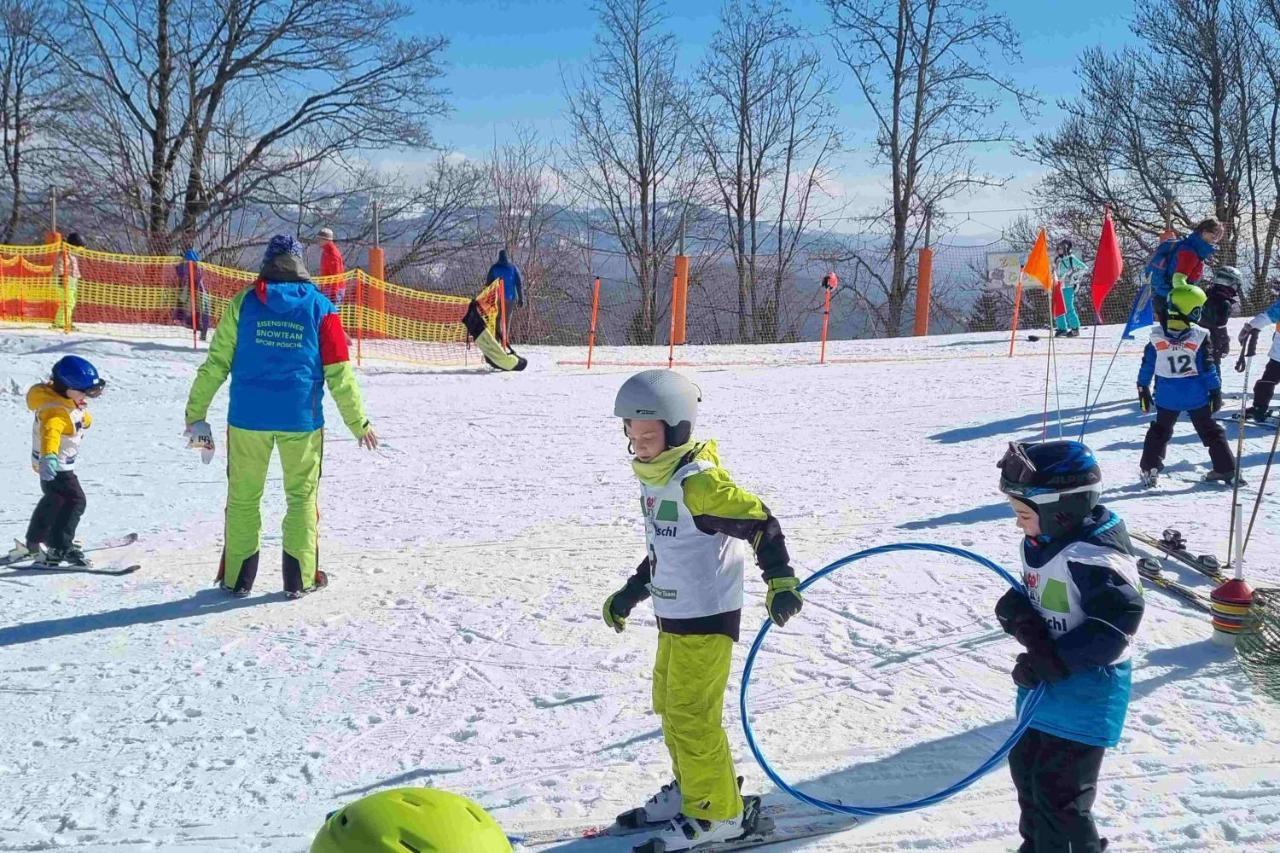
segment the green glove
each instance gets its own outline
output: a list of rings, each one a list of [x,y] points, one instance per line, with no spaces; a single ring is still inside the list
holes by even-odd
[[[800,611],[803,603],[802,598],[798,590],[799,582],[796,577],[781,577],[768,580],[768,590],[766,598],[766,606],[772,621],[780,627],[785,625],[789,619]]]
[[[626,607],[624,601],[619,600],[619,596],[624,593],[625,588],[609,596],[604,603],[603,610],[603,616],[605,623],[619,634],[625,629],[626,619],[630,612],[631,607]]]

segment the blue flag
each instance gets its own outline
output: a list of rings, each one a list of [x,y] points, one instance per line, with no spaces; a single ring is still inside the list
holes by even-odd
[[[1149,327],[1154,322],[1154,318],[1151,297],[1151,287],[1148,280],[1139,290],[1135,296],[1122,337],[1123,340],[1130,340],[1134,339],[1133,331],[1138,328]]]

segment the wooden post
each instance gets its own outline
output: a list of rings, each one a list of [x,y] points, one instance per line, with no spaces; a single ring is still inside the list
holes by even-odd
[[[914,329],[914,336],[924,336],[928,334],[931,299],[931,286],[933,253],[930,247],[926,246],[919,250]]]
[[[199,314],[196,296],[196,265],[194,261],[186,260],[186,269],[189,288],[189,307],[191,319],[193,342],[193,350],[198,349],[198,336]]]
[[[672,342],[677,345],[684,345],[687,341],[687,298],[689,279],[689,257],[683,254],[676,256],[674,264],[675,274],[672,301],[673,322],[672,331]]]
[[[1020,270],[1019,275],[1015,288],[1013,312],[1011,326],[1011,335],[1009,351],[1009,357],[1013,357],[1016,338],[1019,322],[1020,309],[1023,289],[1022,284],[1022,274]]]
[[[588,346],[587,369],[591,369],[592,363],[593,351],[596,339],[597,329],[597,323],[601,282],[600,278],[596,277],[594,281]]]
[[[820,364],[825,364],[825,353],[828,336],[831,301],[834,290],[838,287],[838,277],[834,272],[830,272],[824,278],[822,284],[824,291],[824,301],[820,356]]]

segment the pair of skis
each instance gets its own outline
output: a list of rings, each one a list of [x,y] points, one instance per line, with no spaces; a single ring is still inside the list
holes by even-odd
[[[729,853],[763,846],[842,832],[857,825],[857,818],[838,816],[808,809],[792,804],[763,805],[760,796],[743,797],[744,809],[744,834],[735,839],[703,845],[694,849],[700,853]],[[616,821],[608,824],[587,824],[547,830],[533,830],[513,835],[510,840],[521,849],[536,849],[548,846],[631,835],[659,828],[658,824],[624,824]],[[661,841],[650,839],[632,847],[633,853],[666,853]]]
[[[124,576],[140,570],[141,564],[93,566],[54,566],[32,565],[35,555],[27,555],[21,558],[13,560],[0,555],[0,567],[9,567],[15,571],[35,573],[68,573],[113,576]],[[122,548],[135,543],[139,538],[137,533],[130,533],[122,536],[101,541],[83,549],[86,554]]]
[[[1157,551],[1164,556],[1178,561],[1217,583],[1226,581],[1220,562],[1212,555],[1194,555],[1187,549],[1185,539],[1177,529],[1165,529],[1160,540],[1137,531],[1130,531],[1131,538]],[[1210,604],[1204,593],[1169,578],[1164,572],[1160,560],[1150,557],[1141,557],[1138,562],[1139,573],[1143,578],[1205,612],[1211,612]]]

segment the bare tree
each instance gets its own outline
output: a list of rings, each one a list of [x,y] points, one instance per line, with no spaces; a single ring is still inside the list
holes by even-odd
[[[60,89],[59,66],[50,46],[58,37],[56,30],[58,16],[44,0],[0,0],[0,155],[3,159],[8,209],[0,242],[12,242],[22,221],[25,201],[43,187],[32,186],[32,182],[43,182],[52,166],[52,143],[56,137],[58,120],[75,105]]]
[[[738,341],[777,340],[783,287],[790,267],[802,243],[814,190],[836,144],[830,100],[831,82],[816,54],[804,47],[802,34],[791,22],[787,10],[776,0],[728,0],[721,10],[720,25],[697,76],[700,98],[690,103],[689,123],[695,130],[706,161],[716,205],[723,211],[727,246],[736,271],[738,304]]]
[[[382,209],[382,236],[386,241],[403,247],[397,258],[387,266],[386,273],[390,278],[412,267],[434,264],[460,254],[471,253],[489,240],[478,221],[478,210],[484,199],[486,176],[484,168],[477,163],[442,156],[433,161],[424,174],[415,180],[391,175],[380,175],[375,191]],[[362,239],[368,237],[371,229],[367,226],[356,233]]]
[[[410,10],[390,0],[216,0],[207,4],[182,0],[68,0],[67,20],[72,35],[56,49],[87,104],[78,132],[70,138],[71,154],[89,192],[101,200],[100,215],[112,229],[130,228],[145,235],[154,248],[165,248],[174,239],[185,243],[230,211],[249,205],[284,206],[296,201],[296,173],[313,163],[336,160],[348,153],[399,146],[426,146],[431,142],[429,122],[444,112],[443,92],[435,86],[444,39],[400,35]]]
[[[693,198],[697,175],[693,140],[685,121],[680,84],[674,74],[677,55],[674,37],[663,29],[667,21],[661,0],[601,0],[594,6],[601,19],[591,62],[572,83],[566,83],[567,110],[572,140],[566,150],[565,178],[580,191],[584,203],[603,209],[605,234],[622,246],[639,288],[640,304],[628,336],[633,343],[657,342],[658,294],[665,263],[680,235],[682,219]]]
[[[1263,87],[1262,73],[1276,54],[1273,41],[1262,37],[1252,21],[1263,16],[1252,0],[1138,0],[1131,29],[1140,43],[1120,51],[1087,50],[1080,59],[1081,92],[1076,99],[1060,104],[1068,116],[1056,131],[1036,137],[1032,155],[1051,170],[1044,185],[1057,219],[1075,230],[1092,231],[1100,225],[1103,206],[1110,206],[1119,234],[1137,242],[1142,255],[1153,247],[1169,216],[1173,225],[1188,228],[1206,215],[1214,215],[1228,227],[1217,256],[1237,263],[1242,229],[1254,235],[1255,279],[1264,278],[1276,232],[1258,233],[1280,197],[1280,184],[1259,180],[1278,155],[1267,134],[1280,122],[1273,83]]]
[[[977,187],[1002,186],[1008,179],[986,173],[975,165],[974,149],[1013,143],[1013,128],[994,117],[1001,98],[1012,99],[1025,110],[1032,96],[996,71],[1018,57],[1018,39],[1006,16],[989,12],[983,0],[825,0],[832,17],[836,54],[853,76],[855,86],[870,111],[875,127],[875,162],[888,168],[891,187],[889,206],[882,219],[889,231],[888,271],[883,277],[883,332],[892,336],[901,333],[904,307],[915,285],[908,272],[912,252],[920,245],[928,217],[947,200]]]

